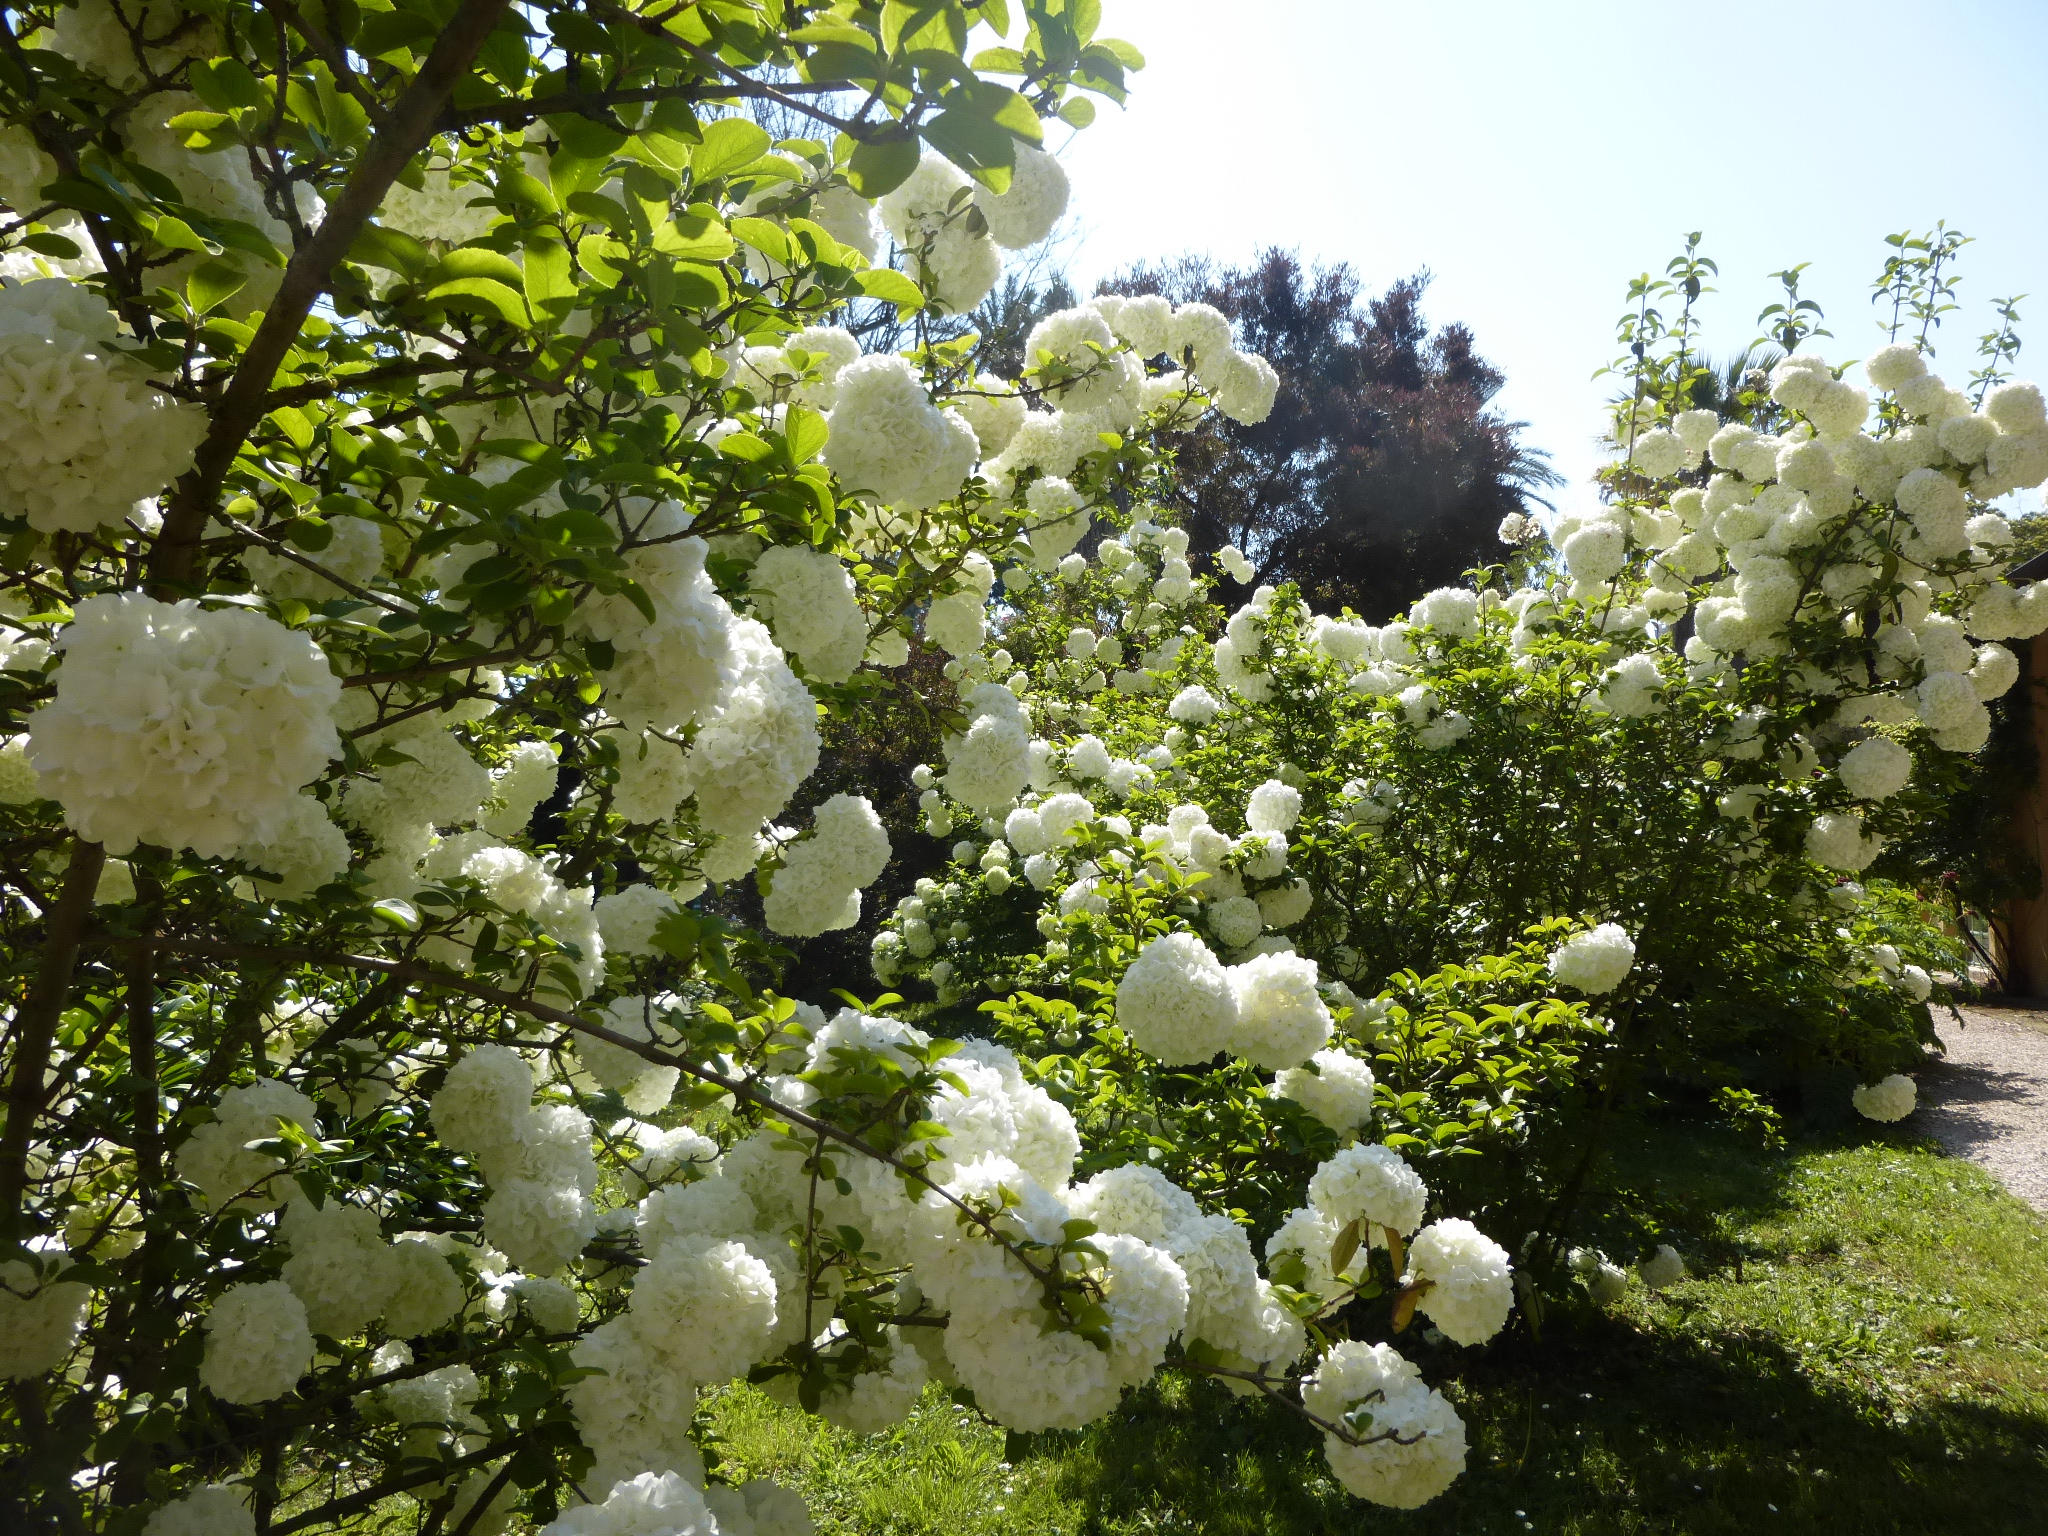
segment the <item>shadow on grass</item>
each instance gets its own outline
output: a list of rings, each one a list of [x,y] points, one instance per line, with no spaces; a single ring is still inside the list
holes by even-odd
[[[2040,1533],[2048,1517],[2048,1451],[2040,1420],[1981,1406],[1935,1403],[1902,1422],[1885,1421],[1853,1397],[1816,1390],[1789,1355],[1764,1339],[1661,1339],[1595,1314],[1555,1318],[1540,1347],[1522,1337],[1473,1356],[1450,1390],[1469,1429],[1467,1475],[1423,1510],[1407,1513],[1367,1507],[1344,1494],[1328,1476],[1315,1431],[1261,1403],[1235,1400],[1210,1383],[1173,1382],[1129,1399],[1121,1413],[1091,1431],[1036,1437],[1030,1452],[1056,1459],[1058,1492],[1089,1513],[1082,1531],[1108,1533],[1184,1529],[1222,1536],[1445,1532],[1742,1533],[1773,1529],[1852,1536],[1909,1532]]]

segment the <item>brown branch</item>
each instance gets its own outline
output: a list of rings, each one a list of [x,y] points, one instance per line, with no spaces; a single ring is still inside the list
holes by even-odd
[[[425,663],[412,667],[379,672],[355,674],[342,680],[342,687],[369,687],[398,682],[411,681],[461,670],[483,668],[499,663],[527,660],[544,633],[538,631],[531,640],[511,649],[438,663]]]
[[[106,857],[102,844],[79,839],[74,843],[62,890],[48,917],[41,962],[15,1020],[6,1126],[0,1134],[0,1241],[20,1241],[21,1202],[27,1184],[27,1162],[34,1124],[44,1105],[45,1079],[58,1020],[65,1008],[81,945],[93,916],[93,898]]]
[[[1264,1371],[1248,1371],[1184,1359],[1164,1362],[1161,1368],[1224,1377],[1247,1382],[1271,1400],[1347,1445],[1357,1447],[1385,1443],[1407,1446],[1419,1443],[1427,1434],[1405,1438],[1393,1429],[1363,1438],[1343,1424],[1324,1419],[1281,1388],[1298,1388],[1300,1378],[1268,1376]]]
[[[260,531],[236,519],[223,517],[225,521],[240,534],[261,545],[277,556],[300,566],[325,580],[347,595],[402,617],[418,619],[415,611],[351,582],[290,546],[287,542]]]
[[[469,1454],[433,1464],[420,1470],[395,1477],[268,1527],[269,1536],[281,1536],[316,1525],[336,1521],[373,1507],[392,1495],[444,1479],[452,1473],[478,1467],[508,1455],[528,1438],[528,1431],[520,1431],[507,1439]]]
[[[150,583],[159,597],[175,597],[194,584],[199,545],[235,457],[262,416],[277,371],[299,337],[306,318],[327,287],[329,279],[402,170],[433,135],[439,113],[506,10],[509,0],[464,0],[396,104],[314,237],[293,255],[263,321],[214,411],[192,467],[177,481],[166,507],[163,528],[151,558]]]

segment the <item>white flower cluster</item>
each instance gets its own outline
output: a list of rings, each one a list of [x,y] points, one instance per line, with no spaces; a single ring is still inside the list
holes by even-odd
[[[378,213],[379,223],[426,240],[453,246],[465,244],[485,233],[499,215],[490,200],[491,188],[487,181],[456,180],[449,165],[432,165],[422,173],[422,185],[416,189],[402,181],[394,182],[386,193]]]
[[[847,490],[868,492],[884,505],[915,511],[956,496],[982,451],[973,430],[958,410],[937,406],[911,362],[895,355],[870,355],[848,366],[836,375],[836,399],[827,419],[829,434],[824,459]]]
[[[484,1234],[522,1269],[545,1276],[572,1262],[597,1231],[597,1218],[590,1198],[598,1180],[588,1116],[564,1105],[533,1106],[534,1080],[530,1066],[515,1050],[489,1044],[471,1051],[452,1067],[431,1105],[434,1128],[443,1143],[473,1158],[492,1192],[484,1207]]]
[[[70,1356],[86,1323],[92,1290],[84,1283],[38,1274],[23,1260],[0,1261],[0,1380],[22,1381],[58,1368]]]
[[[1514,1301],[1511,1269],[1506,1251],[1463,1218],[1446,1218],[1420,1230],[1407,1251],[1409,1271],[1403,1283],[1421,1286],[1417,1308],[1454,1342],[1470,1345],[1482,1343],[1495,1336],[1505,1324]]]
[[[1370,1122],[1373,1112],[1375,1080],[1371,1069],[1364,1061],[1339,1047],[1316,1051],[1307,1064],[1282,1071],[1274,1079],[1272,1094],[1300,1103],[1314,1117],[1342,1135],[1359,1134]]]
[[[214,1119],[193,1131],[177,1152],[175,1166],[179,1178],[195,1185],[213,1210],[233,1208],[264,1211],[277,1208],[296,1193],[296,1183],[276,1178],[285,1164],[248,1144],[279,1139],[281,1122],[288,1122],[309,1133],[317,1128],[317,1110],[310,1098],[274,1078],[259,1078],[248,1084],[226,1089],[217,1104]]]
[[[1193,1064],[1227,1051],[1270,1070],[1297,1068],[1325,1046],[1334,1024],[1317,988],[1317,962],[1291,953],[1261,953],[1238,965],[1225,967],[1195,933],[1180,930],[1149,941],[1119,981],[1116,993],[1117,1021],[1139,1049],[1168,1065]]]
[[[203,1484],[188,1491],[185,1495],[154,1510],[142,1527],[142,1536],[255,1536],[255,1521],[242,1490],[219,1484]]]
[[[1551,955],[1548,972],[1557,983],[1591,995],[1599,995],[1613,990],[1627,977],[1635,962],[1635,944],[1625,930],[1615,923],[1605,923],[1574,934]]]
[[[1911,1114],[1916,1104],[1917,1088],[1912,1078],[1896,1072],[1873,1085],[1858,1086],[1852,1092],[1852,1103],[1856,1111],[1866,1118],[1883,1123],[1896,1122]]]
[[[892,853],[887,832],[867,798],[840,793],[825,802],[815,811],[812,835],[788,848],[764,901],[764,920],[773,931],[794,936],[809,936],[854,926],[860,919],[862,889],[878,880]]]
[[[381,1316],[385,1331],[395,1338],[416,1337],[445,1325],[460,1311],[465,1299],[464,1287],[446,1259],[432,1244],[413,1237],[385,1244],[375,1212],[331,1197],[318,1208],[303,1196],[291,1200],[277,1233],[290,1254],[280,1276],[303,1304],[308,1325],[315,1333],[337,1338],[354,1338]]]
[[[844,682],[860,663],[868,645],[868,621],[857,600],[853,581],[843,562],[825,551],[790,545],[774,545],[762,553],[753,568],[749,583],[779,648],[798,657],[809,674],[825,682]]]
[[[311,603],[323,602],[341,596],[346,586],[366,588],[383,567],[384,551],[380,525],[363,518],[340,516],[328,519],[329,541],[319,552],[303,557],[319,567],[319,571],[265,547],[251,547],[241,558],[251,580],[259,589],[276,597]]]
[[[579,604],[571,626],[578,634],[613,647],[613,665],[604,675],[607,710],[630,728],[670,730],[688,725],[709,708],[733,682],[736,616],[714,587],[703,565],[709,548],[700,537],[679,537],[689,518],[676,503],[662,503],[646,517],[639,537],[649,540],[627,554],[624,574],[636,582],[656,611],[652,622],[623,594],[592,597]]]
[[[1336,1344],[1302,1386],[1303,1405],[1325,1421],[1345,1424],[1358,1444],[1325,1432],[1324,1451],[1337,1480],[1354,1495],[1393,1508],[1416,1509],[1447,1489],[1464,1470],[1467,1449],[1463,1422],[1442,1395],[1422,1382],[1419,1370],[1389,1346],[1347,1341]]]
[[[156,495],[189,466],[206,421],[198,407],[175,401],[151,383],[144,368],[117,350],[115,317],[94,291],[52,277],[0,288],[0,511],[25,518],[40,532],[81,532],[126,521],[138,503]]]
[[[967,176],[942,156],[927,151],[913,175],[880,199],[879,210],[883,224],[909,261],[921,288],[941,313],[964,313],[974,308],[988,294],[1001,274],[1002,260],[985,213],[976,212],[977,190]]]
[[[962,700],[970,716],[967,732],[947,737],[945,744],[948,765],[944,786],[955,799],[982,815],[1005,814],[1031,780],[1031,742],[1029,717],[1016,695],[1007,685],[990,682],[974,686]]]
[[[259,614],[236,608],[206,609],[189,600],[169,605],[134,592],[88,598],[57,641],[64,655],[55,697],[31,716],[28,751],[46,794],[63,805],[69,826],[121,854],[143,841],[269,867],[274,846],[305,838],[329,861],[328,876],[346,868],[346,842],[307,830],[310,820],[326,821],[318,803],[298,794],[341,750],[333,716],[341,684],[313,640]]]
[[[313,1364],[315,1347],[304,1304],[283,1280],[237,1284],[223,1292],[205,1314],[206,1344],[199,1371],[200,1381],[216,1396],[229,1403],[267,1402],[288,1392]]]

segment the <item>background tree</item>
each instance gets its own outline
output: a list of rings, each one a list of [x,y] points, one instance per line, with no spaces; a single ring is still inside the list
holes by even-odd
[[[1195,552],[1208,555],[1233,542],[1252,559],[1258,582],[1296,580],[1316,607],[1350,607],[1380,621],[1403,609],[1416,592],[1456,580],[1467,567],[1499,557],[1496,528],[1509,513],[1526,513],[1558,479],[1541,452],[1519,442],[1521,426],[1488,408],[1504,377],[1478,354],[1470,330],[1456,323],[1432,331],[1422,312],[1427,272],[1396,282],[1380,297],[1362,301],[1359,276],[1346,264],[1306,268],[1292,255],[1275,248],[1246,268],[1220,268],[1200,255],[1126,270],[1102,284],[1103,291],[1211,303],[1235,321],[1242,343],[1267,355],[1282,379],[1276,408],[1262,424],[1231,427],[1179,460],[1178,491]],[[1248,594],[1226,579],[1221,597],[1233,606]]]

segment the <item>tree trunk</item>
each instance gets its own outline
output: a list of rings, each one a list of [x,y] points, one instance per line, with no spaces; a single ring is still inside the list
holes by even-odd
[[[2048,884],[2033,898],[2009,900],[1999,922],[1992,925],[1993,952],[2008,993],[2024,997],[2048,997]],[[2025,643],[2021,687],[2029,690],[2029,718],[2038,763],[2048,766],[2048,670],[2048,634]],[[2048,872],[2048,788],[2039,771],[2015,805],[2011,831],[2016,843]]]

